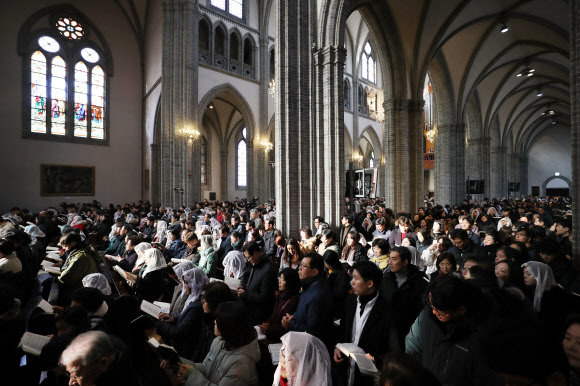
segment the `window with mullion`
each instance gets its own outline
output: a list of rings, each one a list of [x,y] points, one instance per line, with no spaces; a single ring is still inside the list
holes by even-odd
[[[210,5],[230,15],[240,19],[244,19],[244,0],[210,0]]]

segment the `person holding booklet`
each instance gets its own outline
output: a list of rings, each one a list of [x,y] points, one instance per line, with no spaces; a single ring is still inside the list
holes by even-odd
[[[162,253],[157,249],[151,249],[145,250],[145,264],[137,276],[131,273],[125,272],[125,277],[128,283],[132,285],[138,298],[152,302],[159,299],[163,295],[164,287],[164,270],[167,266],[165,259]]]
[[[174,347],[181,356],[188,359],[192,357],[195,345],[198,339],[202,321],[203,311],[201,300],[203,292],[202,287],[210,282],[205,273],[199,268],[193,268],[183,273],[183,285],[188,295],[183,307],[183,311],[175,318],[166,313],[159,314],[160,322],[157,326],[157,331],[166,343]]]
[[[374,263],[367,260],[353,264],[353,277],[351,283],[354,295],[347,297],[344,307],[344,313],[340,323],[340,329],[339,342],[350,343],[360,348],[362,353],[380,368],[382,367],[382,357],[388,353],[399,349],[398,336],[396,332],[393,312],[386,302],[380,295],[378,289],[383,278],[383,271]],[[334,362],[339,365],[339,372],[344,379],[348,379],[348,385],[374,385],[376,381],[374,374],[369,374],[368,369],[361,368],[359,363],[355,366],[354,360],[347,361],[344,354],[339,347],[334,350]]]

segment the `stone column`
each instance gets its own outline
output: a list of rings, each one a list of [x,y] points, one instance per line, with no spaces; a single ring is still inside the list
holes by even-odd
[[[521,173],[520,171],[521,179],[521,194],[528,196],[530,192],[529,191],[528,169],[528,164],[529,160],[527,154],[526,154],[522,156],[521,157],[521,169],[520,167]]]
[[[485,185],[483,194],[474,195],[476,200],[480,201],[483,199],[484,195],[489,197],[489,183],[490,147],[490,138],[480,137],[482,138],[470,138],[467,146],[466,169],[466,177],[468,176],[470,180],[484,180]]]
[[[384,103],[385,117],[385,125],[383,143],[385,153],[387,157],[387,162],[385,168],[383,191],[386,198],[386,205],[397,212],[402,211],[414,212],[422,205],[424,189],[422,138],[423,112],[424,100],[391,99]]]
[[[161,141],[160,145],[161,161],[161,205],[173,207],[199,200],[201,195],[199,151],[195,158],[188,145],[188,138],[180,133],[185,129],[197,130],[198,78],[198,42],[197,13],[199,5],[197,0],[164,0],[162,5],[163,11],[162,89],[161,106]]]
[[[276,119],[275,150],[277,227],[288,236],[296,236],[301,226],[310,223],[313,203],[311,194],[316,195],[315,188],[312,184],[314,172],[325,167],[321,165],[313,166],[311,148],[313,137],[311,129],[314,122],[312,114],[313,102],[311,98],[313,94],[312,63],[312,45],[315,34],[314,27],[315,23],[311,22],[311,17],[315,12],[310,1],[306,0],[287,1],[277,0],[275,4],[276,10]],[[336,184],[341,185],[339,179]]]
[[[228,177],[228,169],[227,165],[228,155],[228,151],[223,149],[220,153],[221,172],[220,176],[221,200],[225,200],[229,191],[227,191],[228,185],[227,181]],[[227,147],[224,144],[223,147]]]
[[[260,64],[259,71],[260,76],[259,97],[259,108],[258,123],[254,139],[258,141],[255,153],[259,156],[255,157],[254,170],[254,181],[255,193],[259,198],[260,202],[264,202],[269,198],[268,185],[269,177],[269,171],[267,163],[267,154],[264,154],[264,149],[260,148],[259,141],[270,141],[267,137],[269,121],[268,103],[270,96],[268,88],[270,80],[269,40],[267,28],[264,27],[260,32],[259,51],[259,61],[256,62]]]
[[[154,206],[160,203],[161,177],[160,164],[159,160],[160,154],[160,148],[159,144],[150,144],[151,160],[150,183],[151,202]]]
[[[571,124],[572,170],[572,176],[571,197],[574,203],[573,208],[573,259],[576,269],[580,269],[580,204],[580,168],[580,4],[576,1],[570,1],[570,80]]]
[[[508,172],[509,164],[507,154],[507,147],[503,146],[499,148],[499,167],[498,171],[500,175],[499,182],[499,198],[508,196]]]
[[[501,165],[501,147],[491,147],[490,162],[490,194],[489,192],[490,198],[502,198],[501,185],[501,170],[506,167]]]

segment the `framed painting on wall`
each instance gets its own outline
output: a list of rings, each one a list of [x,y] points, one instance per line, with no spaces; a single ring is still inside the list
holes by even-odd
[[[41,164],[41,196],[95,196],[95,166],[79,166],[59,165]]]

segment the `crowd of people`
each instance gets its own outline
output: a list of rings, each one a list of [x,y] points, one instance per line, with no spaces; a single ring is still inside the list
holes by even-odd
[[[63,203],[36,213],[16,207],[0,218],[0,369],[9,385],[383,385],[580,385],[580,276],[573,263],[571,202],[567,198],[525,197],[466,201],[453,206],[436,205],[428,197],[417,213],[395,213],[379,198],[348,202],[339,227],[335,229],[320,216],[287,235],[276,229],[276,207],[273,201],[264,204],[244,199],[231,202],[197,202],[193,207],[165,208],[144,202],[104,206],[97,202],[82,204]],[[23,351],[19,342],[25,332],[51,337],[37,356]],[[159,313],[144,312],[144,303],[159,306]],[[267,349],[282,344],[273,355]],[[38,305],[46,300],[53,310]]]

